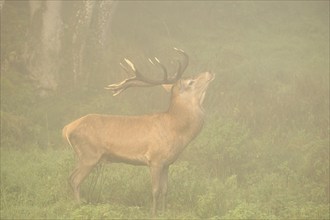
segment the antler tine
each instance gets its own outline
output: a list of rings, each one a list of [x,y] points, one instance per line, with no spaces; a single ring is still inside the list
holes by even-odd
[[[159,65],[163,71],[163,82],[164,80],[163,84],[167,84],[165,83],[168,82],[168,73],[166,68],[160,61],[157,57],[154,57],[154,58],[157,63],[157,65]],[[149,58],[149,61],[154,65],[156,64]]]
[[[189,63],[189,56],[181,49],[177,49],[179,48],[174,47],[174,51],[175,50],[181,54],[182,54],[184,58],[182,62],[181,63],[178,59],[177,61],[178,65],[178,69],[176,73],[174,74],[173,79],[174,80],[176,81],[181,78]]]
[[[105,89],[110,90],[113,92],[113,96],[115,96],[119,94],[123,91],[130,87],[134,86],[137,87],[142,87],[151,86],[153,85],[147,82],[142,81],[135,76],[132,77],[127,79],[117,84],[111,84],[104,88]]]
[[[155,63],[159,66],[160,66],[163,71],[163,79],[161,80],[148,79],[142,74],[141,74],[135,66],[129,59],[125,58],[124,61],[126,62],[127,66],[126,66],[121,63],[120,62],[120,66],[125,70],[126,73],[134,72],[134,76],[131,77],[126,79],[119,83],[115,84],[108,85],[108,86],[104,88],[110,90],[114,93],[113,95],[115,96],[119,94],[123,91],[130,87],[144,87],[165,84],[172,84],[179,80],[181,77],[188,64],[189,57],[188,56],[184,51],[180,49],[174,48],[174,49],[184,56],[184,58],[182,62],[177,61],[178,63],[178,69],[176,73],[175,73],[173,77],[169,77],[168,74],[166,67],[161,63],[157,57],[153,58],[156,62],[154,62],[150,59],[148,60],[154,65],[156,64]]]
[[[126,72],[129,77],[130,73],[130,72],[128,68],[121,63],[119,63],[121,68]]]
[[[148,79],[141,74],[135,66],[129,59],[125,58],[124,60],[126,63],[130,68],[130,69],[121,63],[120,64],[120,65],[128,75],[130,72],[134,72],[134,76],[130,77],[119,83],[115,84],[111,84],[105,87],[105,89],[110,90],[113,92],[113,96],[115,96],[119,94],[123,91],[130,87],[134,86],[137,87],[142,87],[151,86],[157,84],[159,84],[159,82],[154,80]]]
[[[135,66],[129,59],[125,58],[124,59],[124,60],[131,69],[134,74],[136,78],[143,78],[142,74],[141,74]],[[127,70],[126,66],[125,68],[124,66],[124,71],[125,69]],[[127,72],[129,72],[128,70]]]

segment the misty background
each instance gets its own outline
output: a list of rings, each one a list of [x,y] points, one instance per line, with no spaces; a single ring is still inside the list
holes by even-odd
[[[66,178],[73,165],[73,152],[65,150],[66,144],[62,141],[61,130],[66,124],[88,113],[98,113],[128,115],[145,114],[167,110],[170,96],[161,87],[145,88],[131,88],[114,98],[109,91],[103,89],[106,85],[119,82],[127,77],[118,64],[128,57],[147,77],[158,78],[161,71],[150,64],[147,58],[155,56],[173,72],[176,68],[174,60],[180,58],[172,47],[183,49],[190,56],[190,63],[183,77],[188,77],[204,71],[212,71],[217,76],[208,89],[204,103],[206,121],[203,131],[186,149],[170,173],[169,210],[164,217],[172,218],[329,218],[329,1],[82,1],[1,1],[0,3],[1,16],[1,217],[7,218],[12,217],[20,218],[28,211],[28,217],[73,218],[86,215],[92,218],[108,217],[129,218],[145,218],[149,203],[149,177],[142,171],[127,166],[119,167],[112,165],[104,169],[103,179],[97,181],[96,190],[103,193],[91,193],[90,187],[96,179],[92,177],[83,189],[93,206],[74,207],[71,203],[72,198],[67,193]],[[47,209],[30,207],[41,207],[47,200]],[[27,175],[31,176],[27,182],[23,177]]]

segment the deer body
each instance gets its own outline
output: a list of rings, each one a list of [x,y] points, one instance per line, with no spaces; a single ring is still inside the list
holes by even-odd
[[[198,115],[192,113],[190,116],[186,115],[184,120],[178,116],[167,112],[157,114],[141,116],[120,116],[89,114],[69,124],[64,128],[66,137],[73,146],[79,146],[88,142],[88,149],[82,148],[77,148],[76,152],[79,158],[88,154],[92,151],[97,150],[98,156],[111,162],[123,162],[135,165],[149,165],[154,162],[153,158],[157,158],[157,161],[169,165],[174,162],[178,155],[183,149],[197,134],[201,128],[203,123],[202,114]],[[122,129],[118,130],[119,126]]]
[[[63,128],[63,135],[75,151],[78,158],[78,162],[76,167],[72,172],[69,180],[76,199],[80,201],[79,189],[82,182],[96,165],[102,160],[106,160],[110,162],[119,162],[137,165],[144,165],[150,167],[152,186],[153,203],[152,212],[154,216],[161,199],[165,208],[165,199],[167,188],[168,171],[169,167],[178,157],[191,140],[195,138],[203,127],[203,110],[201,106],[209,82],[213,80],[214,75],[207,72],[200,74],[193,78],[189,79],[176,81],[173,85],[170,106],[166,112],[139,116],[122,116],[91,114],[85,116],[72,122]],[[126,86],[126,84],[121,83],[116,86]],[[132,69],[136,70],[133,65]]]

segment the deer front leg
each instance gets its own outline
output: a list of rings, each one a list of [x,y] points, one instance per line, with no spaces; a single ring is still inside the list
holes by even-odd
[[[152,216],[155,217],[157,213],[157,210],[159,202],[161,191],[162,184],[161,183],[161,178],[163,171],[163,166],[155,165],[154,166],[150,166],[151,175],[152,187],[152,196],[153,200],[152,209]]]
[[[168,176],[169,166],[165,166],[161,175],[161,192],[162,212],[165,212],[166,210],[166,201],[167,197],[168,181]]]

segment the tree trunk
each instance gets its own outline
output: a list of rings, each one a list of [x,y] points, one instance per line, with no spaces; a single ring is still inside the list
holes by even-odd
[[[24,58],[31,78],[36,82],[37,86],[40,90],[40,95],[44,95],[49,91],[56,90],[58,84],[57,80],[60,63],[61,39],[62,29],[63,24],[61,16],[61,11],[62,1],[54,1],[50,0],[44,1],[35,1],[31,0],[29,3],[30,9],[30,26],[28,36],[27,44],[25,49]]]
[[[114,1],[97,1],[87,0],[79,2],[70,3],[63,1],[59,1],[49,0],[43,1],[29,0],[30,14],[30,26],[28,29],[28,36],[23,56],[30,78],[34,80],[40,91],[40,95],[44,96],[51,91],[55,91],[60,83],[60,79],[71,79],[73,84],[80,87],[95,78],[100,78],[101,75],[97,76],[99,68],[102,63],[105,44],[113,12],[117,3]],[[66,66],[72,70],[67,70],[67,76],[60,77],[59,72],[63,70],[62,61],[67,60]],[[69,16],[65,18],[62,5],[66,12]],[[64,42],[65,37],[73,40]],[[68,22],[72,19],[72,23]]]

